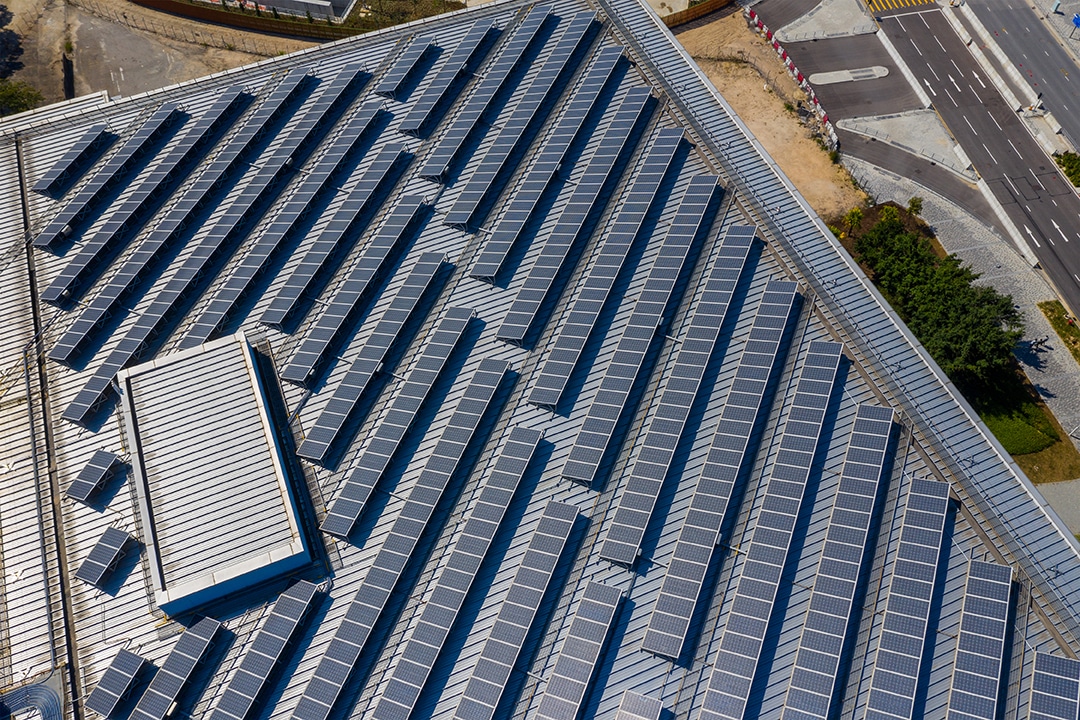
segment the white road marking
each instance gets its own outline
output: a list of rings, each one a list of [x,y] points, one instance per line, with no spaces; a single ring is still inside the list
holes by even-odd
[[[1019,198],[1020,194],[1018,190],[1012,180],[1006,174],[1004,178],[1008,181],[1014,192],[1017,198]]]
[[[962,115],[963,118],[968,125],[972,132],[977,136],[978,134],[977,132],[966,117],[966,115]]]
[[[1058,205],[1054,199],[1052,198],[1051,197],[1051,202],[1053,203],[1055,207],[1058,207]]]
[[[973,72],[972,74],[979,83],[983,89],[987,89],[987,87],[976,73]]]
[[[915,42],[909,38],[909,39],[913,46],[921,58],[922,54]]]
[[[953,103],[955,107],[958,107],[958,105],[946,88],[943,88],[943,90],[949,98]]]
[[[947,75],[947,76],[954,86],[957,89],[958,93],[962,92],[962,91],[960,87],[957,83],[955,79],[953,79],[951,75]]]
[[[1051,221],[1055,228],[1063,238],[1066,242],[1070,242],[1060,227],[1052,218]]]
[[[1037,247],[1041,248],[1041,246],[1038,242],[1031,230],[1025,225],[1024,227],[1026,232],[1028,233],[1035,245]]]
[[[940,42],[940,40],[935,36],[937,35],[933,35],[934,38],[937,43],[942,50],[943,52],[947,52],[944,47]]]
[[[929,63],[927,63],[927,66],[930,71],[939,82],[940,78]]]
[[[1000,131],[1004,131],[1000,125],[992,114],[990,114],[990,116],[993,121]]]
[[[954,66],[960,76],[963,77],[963,71],[956,65],[955,61],[951,58],[950,57],[950,61]]]
[[[1011,139],[1007,139],[1008,142],[1016,154],[1023,160],[1023,156],[1018,150],[1012,142]]]
[[[927,88],[931,93],[934,97],[936,97],[936,93],[930,85],[928,81],[924,77],[923,81]]]
[[[906,33],[906,29],[905,27],[899,19],[899,18],[894,16],[898,24],[905,33]]]
[[[971,91],[973,95],[977,95],[977,94],[973,87],[968,82],[968,86]]]
[[[1080,281],[1080,277],[1078,277],[1074,272],[1074,277],[1079,283]]]

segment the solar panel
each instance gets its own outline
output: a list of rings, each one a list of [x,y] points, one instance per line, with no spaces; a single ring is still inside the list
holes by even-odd
[[[948,720],[995,720],[998,716],[998,701],[1004,663],[1012,586],[1012,569],[1007,566],[972,560],[969,565],[961,626],[953,672],[948,715]]]
[[[455,715],[459,720],[492,720],[527,634],[537,614],[541,600],[552,578],[556,566],[578,514],[576,506],[553,501],[548,503],[515,575],[505,600],[501,603],[499,612],[459,703]]]
[[[322,523],[321,528],[324,532],[346,539],[358,519],[370,495],[412,423],[453,350],[475,313],[471,308],[451,307],[442,319],[406,381],[403,385],[354,466]]]
[[[126,141],[65,207],[59,211],[33,241],[34,247],[49,249],[59,240],[69,237],[86,221],[97,213],[99,206],[108,193],[131,175],[137,163],[153,145],[167,133],[180,118],[181,113],[178,105],[174,103],[163,103]]]
[[[280,595],[273,608],[245,651],[238,668],[227,684],[209,720],[244,720],[251,712],[259,696],[266,689],[271,674],[287,656],[286,649],[294,638],[307,613],[313,605],[318,591],[317,585],[301,580]]]
[[[248,296],[276,257],[282,252],[285,239],[294,235],[297,227],[310,210],[311,205],[317,198],[334,189],[333,181],[347,159],[356,152],[382,112],[382,101],[373,101],[362,106],[346,127],[333,141],[314,168],[307,172],[301,186],[293,191],[269,227],[264,230],[252,248],[242,260],[181,342],[180,348],[194,347],[211,339],[220,329],[242,298]]]
[[[606,207],[612,189],[622,175],[622,168],[617,161],[634,146],[635,129],[651,115],[654,102],[649,88],[635,87],[628,92],[564,207],[557,223],[545,242],[539,255],[500,326],[497,339],[518,344],[523,341],[572,248],[592,226],[589,220]]]
[[[401,133],[423,138],[439,119],[442,113],[451,103],[457,91],[478,68],[491,46],[488,40],[499,32],[492,20],[480,20],[475,23],[456,47],[442,68],[402,121],[398,128]]]
[[[366,76],[357,64],[347,66],[330,83],[319,99],[292,129],[278,148],[265,159],[253,178],[247,183],[222,216],[208,231],[198,246],[170,279],[65,411],[62,418],[79,425],[84,424],[91,413],[107,399],[115,374],[127,366],[152,354],[158,343],[166,337],[171,323],[185,312],[201,290],[214,276],[213,270],[232,253],[251,227],[258,221],[283,185],[286,175],[301,164],[314,143],[328,128],[328,118],[332,108],[345,103],[345,90]],[[332,102],[321,102],[327,98],[333,98]]]
[[[119,208],[108,217],[100,229],[81,247],[78,254],[70,260],[57,277],[41,294],[42,300],[53,305],[65,305],[79,299],[86,288],[96,280],[104,269],[123,249],[131,238],[172,192],[174,188],[205,154],[220,135],[233,121],[250,98],[240,87],[229,89],[191,126],[165,158],[153,168],[145,179],[136,187]]]
[[[105,671],[98,683],[87,697],[84,703],[85,707],[108,719],[112,715],[125,696],[129,693],[136,678],[148,662],[139,655],[122,648]]]
[[[203,618],[182,634],[167,658],[153,678],[131,714],[131,720],[163,720],[169,714],[189,680],[195,668],[202,660],[209,649],[221,623],[211,618]]]
[[[634,691],[626,691],[623,695],[618,709],[615,716],[615,720],[660,720],[664,709],[661,701],[641,694]]]
[[[367,340],[325,407],[297,450],[298,456],[313,462],[324,463],[335,445],[344,440],[341,433],[368,385],[379,370],[391,346],[398,341],[402,331],[424,294],[431,285],[446,256],[436,253],[425,253],[419,259]]]
[[[374,93],[395,100],[404,100],[399,94],[408,81],[414,77],[421,67],[420,63],[424,56],[437,47],[431,38],[422,37],[413,39],[401,53],[376,87]]]
[[[697,176],[691,180],[661,246],[614,354],[601,380],[599,388],[562,471],[563,477],[591,485],[595,480],[605,452],[610,445],[620,414],[634,411],[628,401],[636,377],[641,373],[646,356],[673,296],[677,281],[690,258],[697,239],[710,228],[713,221],[715,203],[719,195],[717,177]],[[724,266],[736,281],[746,262],[755,232],[754,227],[732,226],[725,235],[716,267]]]
[[[113,568],[123,554],[123,549],[131,538],[129,534],[111,526],[103,534],[75,573],[75,577],[93,586],[100,587],[105,577]]]
[[[907,501],[888,599],[872,676],[866,716],[867,720],[883,720],[888,717],[915,717],[914,700],[924,648],[948,507],[950,487],[948,483],[914,479],[907,493]]]
[[[682,128],[661,130],[653,145],[603,243],[578,295],[573,304],[532,389],[528,402],[543,407],[556,407],[608,297],[622,266],[641,230],[649,211],[655,202],[662,182],[672,166],[683,135]]]
[[[281,373],[283,379],[308,387],[319,378],[318,372],[325,362],[327,355],[332,352],[355,320],[371,295],[372,287],[415,235],[427,215],[428,207],[421,196],[405,196],[391,212],[382,226],[351,270]],[[427,253],[419,260],[419,265],[429,269],[433,276],[446,258],[442,253]]]
[[[90,302],[49,353],[49,358],[70,366],[94,336],[108,325],[104,322],[114,313],[121,311],[143,279],[147,269],[176,244],[195,213],[220,199],[227,179],[242,167],[247,167],[246,161],[269,125],[282,116],[308,75],[306,69],[298,69],[289,73],[276,87],[265,101],[243,122],[224,148],[217,152],[207,168],[168,212],[108,283]]]
[[[575,91],[556,127],[546,139],[536,160],[507,203],[497,225],[486,241],[469,276],[482,280],[493,281],[510,250],[534,212],[541,197],[552,183],[570,147],[582,133],[587,117],[598,110],[597,99],[614,74],[614,70],[624,56],[623,47],[608,47],[598,51],[596,59]]]
[[[541,28],[551,13],[550,7],[534,7],[517,27],[494,64],[476,86],[464,107],[456,114],[453,122],[428,156],[420,172],[421,177],[437,182],[441,182],[458,156],[462,148],[477,129],[488,112],[495,104],[498,97],[512,90],[516,82],[509,79],[526,60],[529,49],[534,46]]]
[[[662,393],[652,422],[642,442],[625,489],[619,502],[601,552],[601,558],[625,565],[632,565],[636,559],[644,534],[685,425],[686,420],[725,319],[739,275],[722,262],[716,263],[706,284],[684,339],[679,347],[667,386]],[[772,280],[766,288],[758,314],[786,318],[792,310],[797,293],[795,282]]]
[[[46,195],[55,195],[66,191],[82,174],[108,147],[117,137],[109,132],[106,123],[92,125],[38,181],[31,189],[35,192]]]
[[[374,713],[376,719],[407,717],[413,710],[430,671],[455,621],[473,581],[488,551],[518,485],[542,435],[540,431],[516,426],[511,432],[485,483],[429,599],[425,604],[417,625],[402,651],[393,675]]]
[[[98,449],[67,489],[66,495],[71,498],[86,503],[100,487],[112,477],[119,458],[112,453]]]
[[[345,200],[295,268],[260,319],[261,323],[282,331],[286,326],[299,321],[324,287],[330,269],[343,253],[347,251],[377,210],[386,191],[391,187],[410,156],[401,143],[391,143],[384,145]]]
[[[781,329],[789,307],[777,304],[764,306],[756,317],[747,339],[747,346],[754,349],[742,355],[704,466],[698,480],[688,513],[683,525],[659,595],[653,610],[642,647],[650,652],[674,659],[679,657],[715,546],[720,543],[720,533],[737,478],[748,457],[753,457],[750,438],[759,415],[768,411],[772,399],[766,399],[769,379],[786,355]]]
[[[596,582],[589,582],[573,619],[538,706],[536,717],[551,720],[573,720],[577,717],[600,658],[604,643],[614,620],[615,614],[623,593],[619,589]]]
[[[1047,653],[1036,652],[1034,667],[1029,714],[1029,720],[1075,720],[1080,712],[1080,661],[1051,655]]]
[[[571,18],[554,49],[525,92],[467,184],[444,219],[445,225],[466,229],[483,221],[480,209],[493,190],[497,191],[505,174],[511,171],[554,106],[550,100],[559,94],[565,81],[577,66],[579,50],[590,41],[597,28],[595,11],[584,11]]]

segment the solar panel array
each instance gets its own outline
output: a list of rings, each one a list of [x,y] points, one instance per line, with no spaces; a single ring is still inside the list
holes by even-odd
[[[403,144],[391,143],[383,146],[324,229],[304,254],[298,266],[293,270],[259,320],[264,324],[280,330],[301,319],[323,288],[334,260],[351,246],[350,239],[355,239],[374,215],[382,199],[383,194],[396,179],[408,156]]]
[[[615,720],[660,720],[664,709],[661,701],[641,694],[628,689],[623,695],[618,709],[615,716]]]
[[[783,715],[784,720],[828,719],[834,716],[833,702],[836,682],[841,678],[841,659],[855,604],[880,485],[886,476],[886,462],[894,415],[891,409],[862,403],[858,409],[817,570],[802,634],[800,639]]]
[[[86,465],[68,487],[66,491],[67,496],[80,502],[87,503],[96,491],[111,477],[120,458],[112,453],[102,450],[97,450]]]
[[[601,655],[602,649],[615,617],[618,606],[623,594],[618,588],[590,581],[586,587],[551,673],[537,710],[536,717],[551,720],[575,720],[579,713]]]
[[[551,500],[547,505],[522,559],[505,599],[500,605],[500,609],[460,700],[455,715],[458,720],[491,720],[494,715],[530,628],[537,615],[541,601],[550,582],[578,514],[576,506]]]
[[[611,443],[620,416],[633,410],[628,401],[635,381],[641,372],[645,359],[674,295],[677,282],[691,256],[696,240],[711,227],[714,215],[710,210],[718,195],[718,179],[712,176],[694,177],[683,196],[677,213],[670,226],[610,362],[562,471],[563,477],[591,485],[596,479],[604,454]],[[745,265],[756,230],[747,226],[730,226],[722,243],[713,273],[726,272],[734,287]]]
[[[420,177],[441,183],[454,162],[459,159],[459,153],[480,125],[485,116],[504,92],[510,90],[515,83],[510,78],[527,59],[530,48],[535,47],[542,26],[551,14],[551,8],[546,6],[533,8],[517,27],[494,62],[475,88],[464,107],[456,113],[452,123],[439,139],[438,144],[429,154],[420,172]]]
[[[1035,656],[1030,705],[1028,720],[1075,720],[1080,714],[1080,661],[1037,652]]]
[[[416,75],[420,68],[421,60],[431,51],[435,49],[436,45],[432,39],[423,37],[413,39],[397,58],[394,64],[386,73],[376,87],[374,93],[391,99],[400,100],[399,94],[408,81]]]
[[[751,689],[758,667],[766,635],[779,590],[825,418],[825,413],[834,385],[843,345],[833,342],[815,341],[810,345],[779,445],[727,620],[704,700],[700,719],[743,718],[747,711]],[[778,338],[784,328],[778,327],[775,332]]]
[[[370,495],[414,420],[419,410],[475,312],[471,308],[451,307],[439,324],[403,386],[394,398],[389,410],[374,431],[363,452],[355,464],[321,525],[323,532],[346,539],[359,518]]]
[[[188,683],[195,668],[203,659],[208,651],[221,623],[211,618],[203,618],[183,633],[139,700],[130,716],[130,720],[163,720],[170,712]]]
[[[599,51],[595,60],[578,87],[554,130],[546,137],[538,158],[533,164],[511,199],[507,202],[496,226],[483,246],[470,273],[471,277],[491,282],[498,272],[511,248],[534,213],[541,197],[552,184],[572,144],[582,133],[587,117],[598,111],[597,99],[610,81],[625,52],[622,47],[607,47]]]
[[[318,590],[317,586],[301,579],[279,596],[268,616],[244,652],[239,665],[223,691],[220,698],[210,716],[210,720],[244,720],[250,715],[255,704],[267,686],[271,673],[282,664],[287,656],[286,650],[292,642],[305,617],[314,604]]]
[[[949,699],[948,720],[995,720],[998,716],[998,701],[1004,668],[1012,584],[1012,569],[1007,566],[973,560],[969,564],[963,611]]]
[[[106,576],[113,568],[123,554],[123,549],[131,539],[130,534],[111,526],[104,532],[81,565],[75,572],[75,577],[93,586],[100,587]]]
[[[85,290],[123,249],[131,237],[168,196],[175,185],[206,153],[222,131],[230,125],[250,97],[239,86],[227,90],[188,130],[164,159],[154,167],[117,210],[112,213],[97,232],[83,244],[76,256],[68,262],[56,279],[41,293],[41,300],[56,305],[65,305],[79,299]]]
[[[269,127],[286,113],[291,102],[297,95],[308,74],[307,69],[298,69],[289,73],[274,89],[249,118],[243,122],[224,148],[218,151],[208,167],[185,192],[103,288],[99,291],[49,352],[49,359],[70,365],[101,330],[110,316],[122,309],[144,278],[147,270],[176,244],[196,213],[218,200],[228,178],[246,163]]]
[[[683,137],[682,128],[661,130],[643,164],[636,174],[634,182],[616,217],[576,298],[530,393],[529,402],[542,407],[556,407],[613,287],[633,244],[641,232],[646,217],[656,201],[664,177],[670,172]]]
[[[555,47],[527,89],[511,115],[502,125],[500,132],[444,219],[444,224],[465,229],[483,220],[478,214],[480,207],[499,186],[498,182],[519,160],[524,150],[555,104],[549,101],[560,91],[565,80],[575,70],[578,52],[592,37],[596,29],[595,11],[584,11],[571,18]]]
[[[99,210],[99,206],[109,192],[130,176],[137,163],[154,144],[164,137],[180,118],[180,109],[176,103],[162,103],[135,132],[80,190],[72,200],[54,216],[33,242],[34,247],[52,249],[56,242],[71,235],[82,223]]]
[[[601,550],[601,558],[628,566],[636,560],[645,531],[685,426],[686,421],[725,320],[739,276],[724,262],[718,261],[710,274],[685,336],[679,346],[669,378],[656,406],[653,419],[643,440]],[[758,314],[788,316],[798,291],[794,282],[772,280],[766,288]]]
[[[445,256],[439,253],[424,253],[410,272],[344,377],[338,384],[331,398],[297,450],[297,455],[312,462],[325,463],[334,446],[342,439],[342,432],[366,388],[380,368],[390,348],[398,339],[404,327],[445,260]]]
[[[143,657],[125,649],[121,649],[114,658],[95,687],[85,699],[84,706],[105,718],[111,717],[125,696],[129,693],[136,678],[147,663]]]
[[[315,200],[334,188],[332,181],[350,156],[356,152],[375,124],[375,120],[382,112],[382,101],[373,101],[363,105],[351,119],[313,168],[306,172],[300,187],[295,190],[267,228],[261,232],[258,240],[227,279],[225,283],[182,340],[180,348],[194,347],[211,339],[233,312],[238,302],[252,292],[258,280],[283,249],[285,239],[293,236],[301,221],[308,215]]]
[[[50,195],[67,190],[111,143],[116,137],[108,131],[108,126],[102,122],[91,126],[31,188],[34,192]]]
[[[429,208],[420,196],[405,196],[391,212],[377,234],[373,238],[308,333],[281,373],[283,379],[309,387],[318,377],[318,371],[362,310],[364,300],[369,298],[373,286],[417,232]],[[433,276],[445,258],[442,253],[427,253],[420,260],[421,267],[429,267]]]
[[[618,182],[624,168],[618,162],[634,145],[635,131],[651,114],[654,102],[649,88],[632,88],[626,95],[563,209],[555,226],[544,242],[542,249],[499,328],[497,339],[507,342],[521,343],[532,325],[568,256],[589,225],[589,220],[606,207],[612,187]]]
[[[750,438],[761,414],[767,412],[771,403],[767,397],[769,379],[786,354],[782,334],[790,306],[779,303],[762,306],[752,326],[708,454],[683,524],[642,644],[645,650],[673,659],[680,655],[714,549],[720,542],[720,533],[737,479],[748,457],[753,457]],[[795,421],[816,415],[801,408],[793,408]]]
[[[914,704],[929,622],[949,500],[949,483],[914,479],[908,491],[906,508],[871,683],[865,720],[884,720],[895,717],[910,718],[917,714]]]
[[[440,575],[411,636],[399,654],[399,660],[389,684],[373,715],[378,720],[406,717],[412,712],[430,672],[457,618],[469,590],[498,530],[516,490],[542,436],[540,431],[517,426],[512,429],[493,467]]]
[[[400,132],[417,137],[426,137],[428,131],[441,117],[441,111],[446,109],[452,101],[455,91],[463,85],[469,76],[483,60],[490,47],[488,39],[499,32],[492,20],[481,20],[474,23],[463,39],[456,46],[445,64],[398,126]]]

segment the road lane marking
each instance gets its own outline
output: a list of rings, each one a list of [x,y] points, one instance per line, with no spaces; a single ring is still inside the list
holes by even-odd
[[[929,63],[927,63],[927,66],[930,71],[939,82],[940,82],[940,78]]]
[[[954,66],[954,67],[957,71],[962,78],[963,76],[963,71],[956,65],[955,61],[951,58],[950,57],[950,61]]]
[[[962,115],[963,118],[968,125],[972,132],[977,136],[979,136],[977,132],[966,117],[966,115]]]
[[[986,151],[991,158],[994,163],[997,164],[997,160],[996,159],[984,143],[983,146]]]
[[[1002,127],[1000,125],[992,113],[988,113],[995,124],[998,127],[999,131],[1003,131]]]
[[[976,73],[973,72],[972,74],[979,83],[983,89],[987,89],[987,87]]]
[[[947,52],[944,47],[940,42],[936,35],[932,35],[937,43],[943,52]]]
[[[1017,198],[1021,195],[1015,185],[1009,176],[1005,175],[1005,179],[1008,181],[1014,192]]]
[[[923,81],[927,88],[931,93],[934,97],[936,97],[936,93],[930,85],[927,79],[923,78]]]
[[[953,103],[955,107],[958,107],[958,105],[946,88],[943,88],[943,90],[949,98]]]
[[[1069,240],[1055,220],[1051,219],[1051,221],[1055,228],[1063,238],[1067,244]]]
[[[915,42],[909,38],[909,39],[913,46],[916,50],[918,54],[922,57],[922,54]]]
[[[1023,159],[1023,156],[1018,150],[1012,142],[1011,139],[1007,139],[1008,143],[1020,158]]]
[[[947,76],[949,80],[954,86],[957,89],[958,93],[962,92],[961,88],[960,87],[957,83],[955,79],[953,79],[951,75],[947,75]]]
[[[1041,248],[1041,246],[1038,242],[1031,230],[1031,229],[1024,225],[1025,230],[1029,235],[1037,248]]]

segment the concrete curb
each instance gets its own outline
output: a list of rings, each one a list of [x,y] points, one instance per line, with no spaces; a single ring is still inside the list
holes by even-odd
[[[981,48],[967,34],[966,29],[954,13],[947,12],[947,8],[943,8],[941,12],[957,34],[965,44],[988,79],[995,87],[1009,105],[1015,112],[1024,109],[1024,104],[1017,98],[1015,94],[983,52]],[[978,28],[985,30],[980,24]]]
[[[993,54],[1009,76],[1023,92],[1025,96],[1024,102],[1029,106],[1035,106],[1038,102],[1037,96],[1020,74],[981,22],[967,4],[963,3],[957,8],[967,19],[978,35],[980,39]],[[956,19],[952,18],[950,22]]]
[[[978,179],[976,172],[966,170],[971,164],[958,146],[954,146],[954,151],[958,151],[957,156],[963,165],[958,166],[956,160],[923,150],[917,149],[895,140],[887,133],[865,124],[863,117],[839,120],[835,125],[850,132],[874,138],[886,144],[914,155],[931,161],[962,178],[973,183]]]
[[[1028,263],[1033,267],[1038,266],[1039,261],[1025,240],[1013,221],[1009,217],[1001,204],[993,194],[985,180],[981,176],[977,182],[977,186],[1001,223],[1008,232],[1017,248]]]
[[[929,108],[932,104],[929,97],[923,88],[919,85],[917,80],[887,36],[883,32],[879,31],[875,34],[885,48],[887,52],[911,86],[922,104],[924,108]]]

